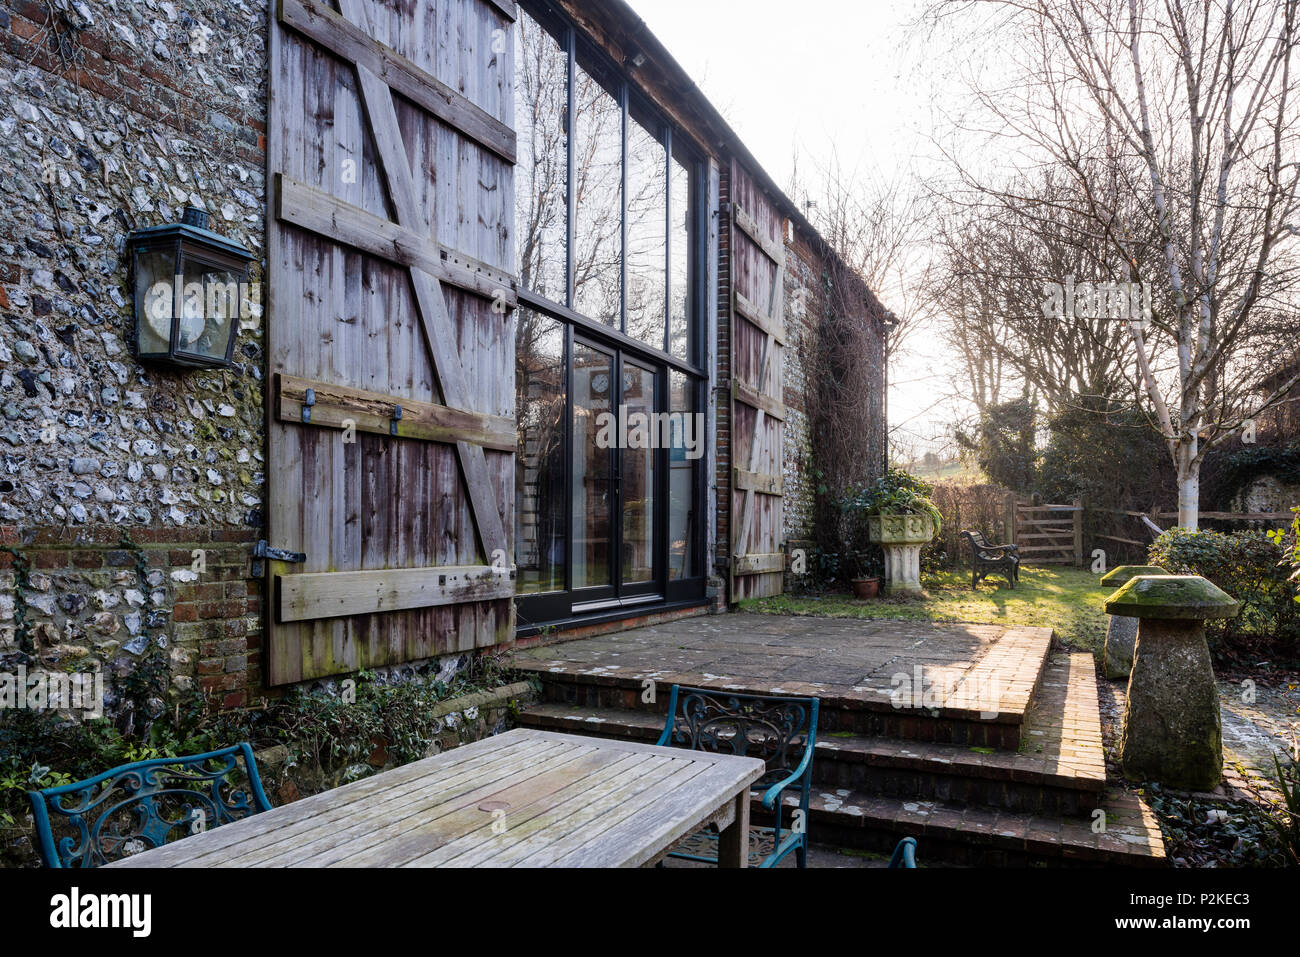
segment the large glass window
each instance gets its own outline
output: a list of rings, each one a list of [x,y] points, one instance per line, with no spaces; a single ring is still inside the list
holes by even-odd
[[[575,75],[576,127],[574,173],[574,211],[575,221],[572,305],[576,312],[621,330],[623,249],[623,128],[621,95],[600,71],[585,69],[580,60]]]
[[[695,381],[684,374],[674,371],[670,375],[670,411],[675,414],[670,416],[669,479],[669,539],[668,574],[670,579],[688,578],[696,576],[694,543],[698,531],[696,507],[695,472],[703,450],[704,437],[700,422],[695,415]]]
[[[654,581],[654,571],[657,486],[655,468],[659,456],[658,447],[651,432],[657,411],[656,376],[654,371],[626,360],[623,365],[620,411],[629,425],[629,446],[621,451],[620,464],[622,539],[622,574],[624,583],[640,583]],[[631,431],[637,428],[645,429],[640,436]]]
[[[515,170],[515,217],[519,276],[523,286],[553,301],[565,304],[567,292],[568,171],[569,165],[567,110],[568,53],[558,39],[533,18],[521,15],[516,33],[515,56],[517,159]]]
[[[628,607],[703,599],[703,427],[697,419],[703,388],[696,350],[698,304],[703,297],[697,198],[699,161],[686,143],[615,65],[579,36],[574,26],[547,5],[524,0],[516,32],[516,242],[520,277],[517,364],[516,547],[519,622],[525,628]]]
[[[658,349],[665,349],[668,277],[666,268],[667,256],[668,171],[663,129],[653,115],[633,108],[629,114],[628,145],[627,256],[627,334]]]
[[[574,376],[573,431],[574,441],[573,518],[574,557],[573,564],[573,588],[580,589],[611,584],[611,549],[613,542],[610,518],[616,488],[612,462],[612,447],[605,428],[609,416],[614,410],[615,365],[612,355],[580,342],[575,347],[573,370]]]
[[[680,148],[674,148],[670,169],[671,212],[669,282],[671,293],[668,353],[683,360],[693,359],[690,333],[694,320],[692,313],[694,298],[691,294],[695,281],[691,273],[691,265],[694,260],[692,243],[694,207],[692,199],[693,188],[691,171],[694,165]]]
[[[517,317],[516,408],[517,425],[516,478],[516,538],[517,590],[521,593],[541,593],[563,590],[567,548],[565,523],[566,432],[565,428],[567,384],[565,354],[565,328],[561,322],[531,310],[520,309]]]
[[[653,108],[644,103],[622,74],[578,38],[571,27],[521,9],[516,33],[515,108],[518,151],[515,179],[516,245],[522,288],[550,302],[687,362],[696,362],[692,347],[696,277],[692,273],[697,241],[695,220],[696,162],[687,146]]]

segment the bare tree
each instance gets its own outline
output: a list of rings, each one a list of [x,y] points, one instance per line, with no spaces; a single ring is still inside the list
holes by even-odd
[[[1052,277],[1061,277],[1072,291],[1077,278],[1080,290],[1103,286],[1111,265],[1094,254],[1105,247],[1092,236],[1090,220],[1079,212],[1083,199],[1069,179],[1050,170],[1038,178],[1019,176],[996,195],[980,194],[970,203],[951,199],[949,212],[935,216],[932,243],[936,261],[928,273],[944,339],[962,356],[969,398],[979,412],[1011,395],[1032,395],[1052,414],[1083,401],[1123,399],[1130,390],[1122,370],[1132,357],[1130,333],[1111,308],[1114,297],[1109,296],[1095,309],[1096,295],[1088,295],[1088,309],[1053,311],[1045,298]]]
[[[815,166],[818,199],[805,201],[808,217],[828,244],[839,256],[850,271],[859,276],[890,310],[894,319],[889,344],[891,354],[903,348],[908,337],[923,324],[928,313],[927,286],[920,281],[927,209],[925,194],[910,174],[902,173],[888,179],[863,174],[857,169],[846,168],[833,148],[827,161]],[[797,163],[790,194],[812,196],[798,180]]]
[[[1007,82],[983,82],[975,93],[998,138],[1026,164],[1045,165],[1070,176],[1082,201],[1070,208],[1085,224],[1076,241],[1121,281],[1152,283],[1154,308],[1150,324],[1130,323],[1133,368],[1125,370],[1145,395],[1178,473],[1180,526],[1198,526],[1200,467],[1208,450],[1237,436],[1245,423],[1284,400],[1300,379],[1291,375],[1265,396],[1254,392],[1262,362],[1276,362],[1294,337],[1300,279],[1296,239],[1299,229],[1295,56],[1300,0],[986,0],[982,4],[953,0],[936,8],[936,14],[972,17],[976,28],[992,29],[1007,46]],[[961,172],[966,185],[1006,203],[1014,192],[990,186],[986,175],[967,162]],[[1027,218],[1041,217],[1041,208],[1020,204]]]

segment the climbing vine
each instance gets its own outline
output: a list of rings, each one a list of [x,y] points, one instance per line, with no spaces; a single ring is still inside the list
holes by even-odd
[[[29,607],[26,600],[26,592],[31,587],[30,578],[30,560],[19,550],[9,546],[0,546],[0,552],[9,554],[12,558],[14,573],[14,634],[17,645],[24,657],[28,659],[35,654],[35,645],[32,633],[32,624],[28,616]]]

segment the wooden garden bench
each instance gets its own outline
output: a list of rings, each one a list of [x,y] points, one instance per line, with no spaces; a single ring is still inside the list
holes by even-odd
[[[1012,544],[992,545],[978,530],[964,530],[961,534],[970,544],[972,551],[972,589],[977,588],[980,581],[992,573],[997,573],[1005,576],[1011,588],[1015,588],[1018,581],[1020,560],[1017,546]]]

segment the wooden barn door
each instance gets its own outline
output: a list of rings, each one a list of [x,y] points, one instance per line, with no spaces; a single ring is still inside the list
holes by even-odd
[[[742,168],[733,162],[731,180],[732,237],[731,242],[732,310],[733,444],[731,539],[732,600],[781,594],[784,574],[782,497],[783,491],[782,466],[785,408],[783,403],[785,246],[783,217]]]
[[[279,0],[272,4],[269,119],[268,342],[267,682],[280,685],[491,645],[513,637],[512,572],[514,349],[512,66],[514,4],[496,0]]]

